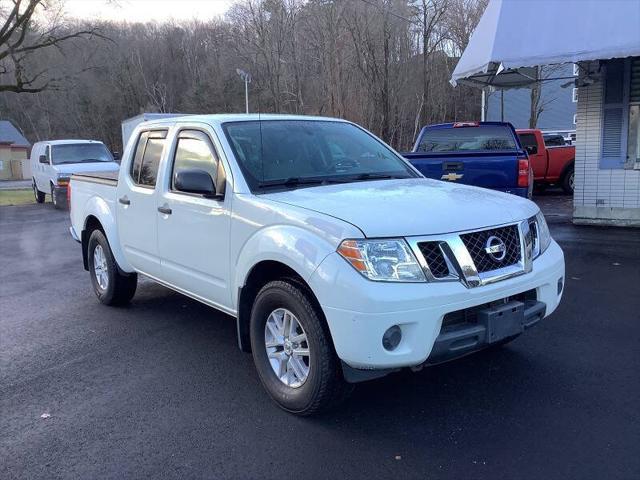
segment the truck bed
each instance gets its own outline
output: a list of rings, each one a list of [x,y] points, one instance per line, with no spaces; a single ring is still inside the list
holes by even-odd
[[[79,181],[96,183],[114,186],[117,186],[118,180],[119,171],[114,171],[112,172],[87,172],[75,174],[72,176],[74,180]]]

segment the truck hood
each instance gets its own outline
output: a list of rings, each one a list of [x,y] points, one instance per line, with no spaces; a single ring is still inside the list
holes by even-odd
[[[117,171],[119,168],[119,164],[115,162],[93,162],[89,163],[62,164],[56,165],[53,166],[56,172],[60,174],[68,174],[92,172],[96,172]]]
[[[422,178],[362,182],[314,187],[267,194],[262,198],[307,209],[335,217],[355,225],[368,237],[398,237],[440,234],[486,227],[523,220],[536,214],[539,209],[534,203],[514,195],[479,188]]]

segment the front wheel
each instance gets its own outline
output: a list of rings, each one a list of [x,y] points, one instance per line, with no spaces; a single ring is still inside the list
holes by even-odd
[[[36,202],[40,204],[44,202],[45,200],[45,193],[38,190],[35,180],[34,178],[32,181],[32,187],[35,199]]]
[[[89,270],[92,285],[96,295],[101,302],[106,305],[123,305],[128,303],[134,296],[137,286],[137,274],[133,273],[129,274],[125,274],[121,273],[114,258],[106,238],[103,232],[99,230],[94,230],[91,234],[88,243],[88,249],[87,254]]]
[[[250,332],[253,357],[261,382],[273,400],[286,411],[300,415],[311,415],[330,408],[341,402],[350,392],[352,388],[344,379],[339,361],[333,349],[328,329],[318,308],[313,305],[310,296],[303,287],[293,281],[273,281],[264,286],[257,295],[252,310],[250,322]]]

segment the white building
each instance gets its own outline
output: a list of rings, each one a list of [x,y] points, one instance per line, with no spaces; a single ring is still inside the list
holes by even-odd
[[[537,80],[536,68],[541,65],[577,63],[579,74],[576,82],[578,103],[577,110],[574,209],[574,222],[631,226],[640,226],[640,1],[616,0],[565,0],[562,7],[572,12],[572,17],[557,15],[557,3],[547,0],[491,0],[452,76],[452,83],[463,82],[481,87],[489,85],[506,88],[531,85]],[[572,79],[567,77],[567,87],[573,87]],[[536,22],[522,22],[526,18]]]

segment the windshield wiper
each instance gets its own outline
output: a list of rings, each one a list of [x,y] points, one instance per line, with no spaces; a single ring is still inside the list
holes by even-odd
[[[290,178],[272,180],[260,182],[258,186],[261,188],[276,187],[284,186],[287,187],[294,187],[302,185],[319,185],[325,183],[325,180],[320,178],[310,178],[292,177],[288,177]]]
[[[366,173],[361,173],[363,174],[356,175],[352,177],[348,177],[349,180],[354,181],[380,180],[393,179],[398,179],[411,178],[408,176],[404,176],[388,174]]]
[[[90,163],[97,163],[108,162],[111,160],[100,159],[88,158],[90,159],[85,159],[74,161],[66,161],[55,163],[54,164],[54,165],[67,164]]]

